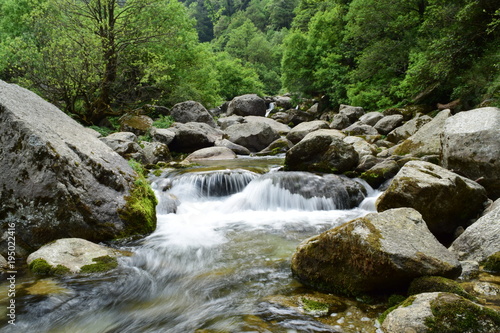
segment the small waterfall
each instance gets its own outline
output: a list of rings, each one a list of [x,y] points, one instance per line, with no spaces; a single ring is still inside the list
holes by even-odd
[[[265,117],[268,117],[272,111],[275,107],[275,103],[273,102],[272,101],[269,105],[269,108],[266,110]]]
[[[200,198],[205,197],[222,197],[234,194],[242,191],[251,181],[259,176],[256,173],[241,169],[231,170],[223,170],[195,173],[188,173],[165,179],[159,185],[163,192],[171,189],[174,194],[179,197],[196,196]]]

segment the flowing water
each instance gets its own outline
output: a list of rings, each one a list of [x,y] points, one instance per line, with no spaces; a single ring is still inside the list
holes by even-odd
[[[42,280],[27,275],[20,280],[16,297],[17,325],[0,327],[2,332],[180,332],[374,332],[374,320],[365,316],[361,320],[369,322],[369,331],[352,324],[348,328],[328,323],[265,300],[276,295],[290,294],[301,287],[292,277],[289,266],[291,257],[298,244],[305,239],[371,211],[377,193],[369,188],[365,199],[358,208],[341,209],[343,199],[341,195],[329,198],[292,192],[282,183],[288,181],[299,187],[301,179],[319,177],[311,174],[298,174],[294,177],[283,180],[283,173],[273,170],[282,160],[258,160],[265,165],[251,165],[257,160],[239,159],[239,165],[226,164],[223,170],[214,165],[190,170],[165,172],[160,176],[150,178],[159,200],[157,230],[146,238],[113,245],[132,252],[133,256],[121,258],[119,268],[104,274],[90,276],[86,275]],[[336,323],[342,323],[349,318],[340,318]]]

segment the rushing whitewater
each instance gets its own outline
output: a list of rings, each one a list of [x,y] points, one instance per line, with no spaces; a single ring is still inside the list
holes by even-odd
[[[170,172],[154,179],[152,185],[158,197],[158,227],[154,233],[142,240],[123,244],[122,248],[133,252],[134,256],[122,258],[118,270],[95,277],[81,276],[64,279],[62,285],[65,291],[51,296],[35,298],[28,296],[20,302],[31,304],[19,309],[19,325],[5,331],[26,332],[35,327],[37,332],[179,332],[285,332],[336,332],[334,328],[320,323],[307,316],[298,316],[288,309],[274,309],[261,300],[265,297],[282,293],[296,288],[297,284],[291,277],[289,261],[297,245],[304,239],[364,214],[373,209],[373,201],[378,194],[366,184],[338,176],[322,176],[306,173],[269,172],[263,175],[242,169],[182,173]],[[266,330],[262,327],[271,325],[261,318],[273,317],[274,326]]]

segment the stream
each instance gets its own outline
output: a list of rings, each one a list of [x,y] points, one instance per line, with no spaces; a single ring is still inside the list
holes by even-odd
[[[234,161],[208,162],[203,165],[181,170],[164,170],[161,175],[149,177],[159,201],[157,209],[158,223],[156,231],[145,238],[120,242],[110,245],[132,252],[132,256],[119,258],[120,267],[104,274],[42,279],[34,277],[27,272],[19,278],[16,296],[17,312],[16,326],[1,323],[0,332],[69,332],[73,333],[116,332],[170,332],[174,333],[195,332],[201,333],[222,332],[377,332],[375,319],[379,312],[366,309],[353,300],[344,300],[349,307],[342,313],[331,313],[328,320],[305,314],[296,308],[283,306],[270,300],[301,292],[310,292],[293,279],[290,269],[290,260],[297,246],[301,241],[374,210],[374,201],[379,193],[365,184],[367,195],[361,204],[353,209],[343,209],[342,190],[336,198],[305,196],[292,192],[275,179],[284,173],[276,170],[283,164],[283,158],[240,158]],[[7,288],[4,282],[0,287],[1,314],[4,318]],[[285,178],[282,182],[293,182],[292,186],[299,186],[304,174],[297,173],[297,177]]]

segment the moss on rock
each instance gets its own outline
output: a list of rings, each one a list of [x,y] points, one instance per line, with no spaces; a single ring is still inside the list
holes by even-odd
[[[475,332],[479,333],[484,332],[498,332],[498,327],[500,327],[500,314],[494,310],[477,305],[461,297],[450,294],[442,294],[430,303],[433,316],[426,318],[425,323],[428,328],[430,333],[444,333],[467,332]]]
[[[65,275],[70,273],[70,269],[62,265],[52,266],[44,259],[39,258],[32,261],[29,265],[29,267],[33,274],[40,276],[56,276]]]
[[[484,263],[483,269],[490,272],[496,273],[500,273],[500,251],[495,253],[488,257]]]
[[[101,256],[103,257],[99,257],[92,259],[95,263],[93,264],[85,265],[81,267],[80,272],[83,273],[96,273],[108,271],[117,267],[118,265],[117,259],[113,257],[109,256]]]
[[[410,285],[408,292],[411,295],[428,292],[444,292],[453,293],[463,297],[470,300],[474,301],[477,299],[468,293],[461,287],[459,283],[453,280],[438,276],[425,276],[414,279]]]

